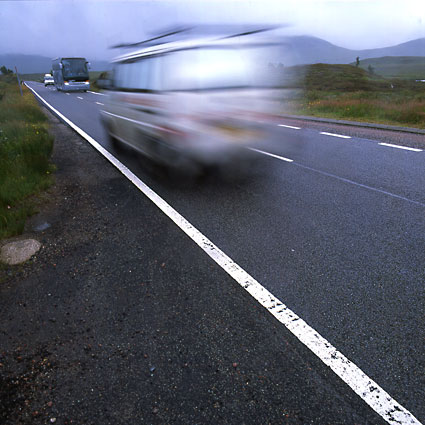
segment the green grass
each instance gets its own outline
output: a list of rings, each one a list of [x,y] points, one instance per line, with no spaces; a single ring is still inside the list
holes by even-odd
[[[49,160],[53,145],[53,139],[48,133],[48,127],[47,120],[29,90],[23,87],[24,97],[20,96],[19,88],[15,76],[1,76],[0,81],[0,239],[16,235],[22,233],[26,218],[35,212],[35,195],[48,188],[52,183],[52,175],[53,168]]]
[[[389,79],[375,74],[371,75],[359,67],[348,65],[336,65],[317,64],[308,66],[292,67],[283,71],[280,80],[286,88],[297,89],[297,95],[285,101],[285,112],[290,112],[296,114],[347,120],[372,122],[412,127],[425,128],[425,84],[414,80],[402,79]]]
[[[360,64],[359,66],[367,71],[370,64],[375,69],[375,73],[387,78],[399,78],[416,80],[417,79],[425,79],[425,56],[402,56],[398,57],[390,56],[385,56],[385,57],[365,59],[366,60],[360,60]]]
[[[90,72],[90,86],[92,91],[98,92],[102,89],[97,85],[97,80],[101,78],[105,78],[107,74],[107,71],[98,71],[94,72]]]
[[[26,81],[32,81],[43,82],[44,80],[44,73],[31,73],[27,74],[19,74],[21,80]],[[47,74],[47,71],[46,72]]]

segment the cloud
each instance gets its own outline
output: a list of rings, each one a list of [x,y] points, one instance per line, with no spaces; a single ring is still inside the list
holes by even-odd
[[[357,49],[380,47],[396,44],[415,38],[424,37],[425,3],[409,0],[403,2],[392,0],[286,0],[184,0],[166,1],[158,0],[138,1],[134,0],[120,1],[87,1],[79,0],[69,1],[0,1],[0,53],[8,52],[40,54],[49,56],[68,55],[86,56],[92,59],[111,58],[115,53],[107,47],[122,42],[135,42],[148,37],[153,32],[172,25],[184,23],[290,23],[291,27],[284,31],[289,34],[305,34],[317,36],[340,46]]]

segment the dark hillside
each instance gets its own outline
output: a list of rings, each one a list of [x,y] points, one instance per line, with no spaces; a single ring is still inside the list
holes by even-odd
[[[279,67],[274,70],[278,84],[284,87],[293,88],[301,88],[309,91],[313,90],[332,91],[364,91],[372,90],[371,77],[365,70],[354,66],[339,64],[335,65],[319,63],[311,65],[302,65],[290,67]]]
[[[385,77],[394,78],[425,79],[425,56],[386,56],[383,57],[360,60],[360,67],[367,70],[369,65],[373,67],[376,73]]]

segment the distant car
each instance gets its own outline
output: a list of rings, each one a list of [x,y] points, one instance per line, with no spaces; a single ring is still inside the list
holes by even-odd
[[[54,85],[54,80],[52,75],[50,74],[45,74],[44,79],[44,84],[46,88],[47,86],[48,85]]]

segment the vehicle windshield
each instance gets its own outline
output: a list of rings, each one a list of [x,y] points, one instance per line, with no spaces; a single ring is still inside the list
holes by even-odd
[[[144,58],[129,62],[124,62],[116,65],[114,71],[115,86],[123,89],[177,90],[205,90],[250,87],[270,87],[276,84],[276,79],[270,71],[269,65],[276,55],[276,46],[266,45],[256,46],[232,47],[225,48],[209,47],[180,50],[161,55]]]
[[[73,78],[77,78],[88,79],[88,73],[87,64],[85,59],[62,59],[63,69],[63,76],[68,79]]]
[[[257,46],[253,47],[221,48],[199,48],[174,52],[163,57],[164,65],[162,69],[166,72],[162,76],[164,90],[196,90],[239,87],[266,86],[271,83],[265,74],[267,65],[272,58],[272,49],[268,46]]]

